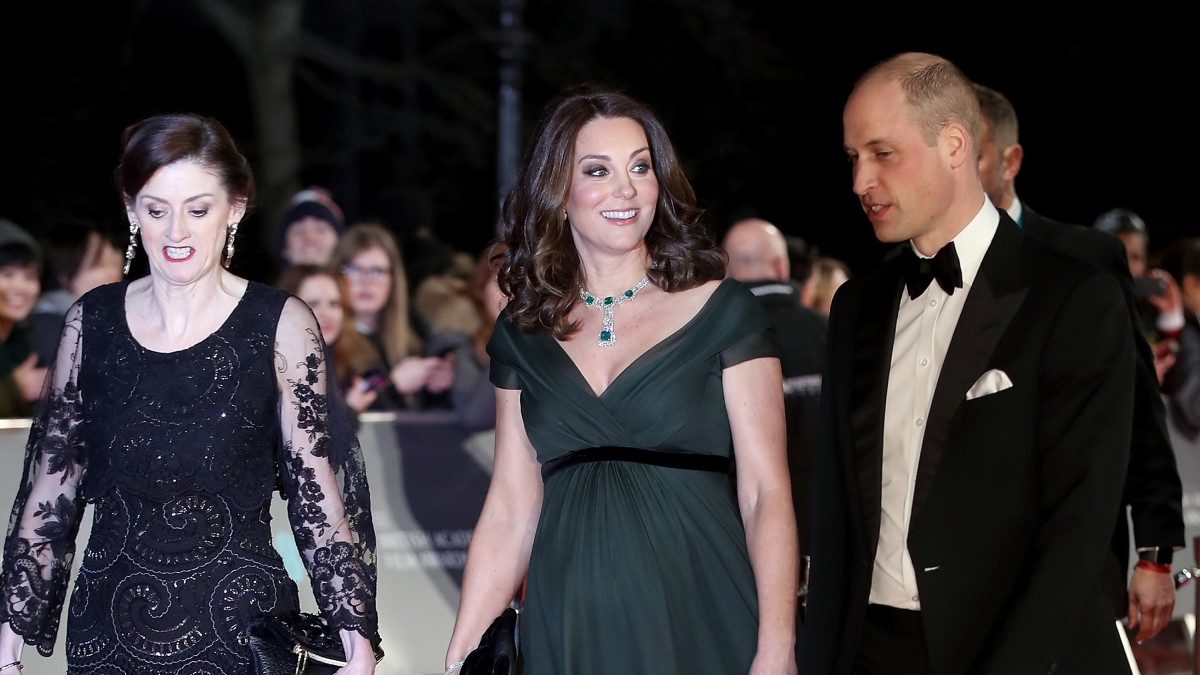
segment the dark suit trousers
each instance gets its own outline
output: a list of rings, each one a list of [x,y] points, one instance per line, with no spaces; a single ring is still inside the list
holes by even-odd
[[[884,605],[870,604],[867,610],[851,675],[929,675],[931,671],[927,654],[924,632],[921,623],[920,612],[895,608]]]

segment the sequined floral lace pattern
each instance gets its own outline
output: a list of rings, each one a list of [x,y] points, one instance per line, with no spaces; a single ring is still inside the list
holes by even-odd
[[[84,455],[80,438],[82,412],[79,391],[75,381],[78,370],[79,311],[74,307],[64,326],[63,346],[58,356],[59,365],[47,379],[49,388],[44,399],[44,413],[33,420],[29,437],[23,474],[25,478],[17,494],[5,543],[2,579],[5,602],[0,603],[0,621],[7,621],[43,654],[49,654],[58,630],[60,612],[65,596],[75,553],[75,544],[82,504],[76,489],[83,471]]]
[[[321,390],[326,389],[324,375],[327,371],[322,343],[318,335],[307,329],[312,350],[296,369],[303,372],[303,378],[288,379],[295,422],[292,438],[284,440],[284,452],[288,469],[283,475],[286,492],[289,496],[288,511],[298,548],[306,558],[316,597],[323,614],[334,625],[358,630],[368,636],[376,633],[373,599],[375,580],[373,527],[368,506],[360,502],[367,493],[366,475],[357,446],[349,456],[332,457],[338,452],[333,447],[329,398]],[[337,486],[318,473],[332,464],[344,465],[347,487],[339,505]],[[351,539],[350,532],[363,531],[357,542]]]
[[[257,613],[290,611],[299,607],[298,594],[271,542],[270,501],[276,488],[287,498],[290,523],[320,611],[334,627],[359,631],[378,644],[375,608],[375,546],[365,469],[349,417],[340,401],[328,400],[324,351],[312,315],[303,304],[270,287],[252,283],[225,325],[195,346],[169,354],[144,349],[133,337],[124,320],[124,283],[103,287],[84,297],[71,311],[44,409],[35,420],[29,440],[24,481],[15,504],[6,541],[0,616],[42,653],[49,653],[56,637],[84,503],[93,505],[93,523],[67,613],[67,661],[72,672],[128,672],[233,673],[246,671],[245,625]]]

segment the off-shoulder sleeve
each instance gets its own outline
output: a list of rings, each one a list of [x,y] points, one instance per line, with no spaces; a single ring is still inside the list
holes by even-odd
[[[758,358],[779,356],[779,348],[771,319],[759,301],[745,285],[732,279],[723,281],[723,287],[714,292],[725,294],[717,298],[720,304],[717,309],[721,316],[721,324],[726,327],[719,338],[721,366],[724,369],[742,362]]]
[[[281,434],[280,483],[296,543],[307,568],[317,606],[331,628],[357,631],[379,646],[376,604],[376,546],[366,469],[349,410],[341,398],[333,369],[325,357],[326,352],[317,322],[308,306],[295,297],[286,300],[276,334]]]
[[[486,348],[490,358],[490,380],[497,387],[502,389],[517,390],[522,389],[521,377],[520,372],[516,365],[519,359],[516,350],[515,341],[521,336],[511,322],[506,307],[498,317],[491,336]]]
[[[79,489],[86,465],[83,437],[83,411],[78,379],[82,349],[82,308],[77,302],[67,312],[55,359],[49,368],[44,391],[33,419],[27,443],[22,478],[13,507],[5,541],[2,574],[4,601],[0,603],[0,623],[6,623],[42,655],[49,656],[54,648],[76,548],[76,539],[84,509],[84,503]]]

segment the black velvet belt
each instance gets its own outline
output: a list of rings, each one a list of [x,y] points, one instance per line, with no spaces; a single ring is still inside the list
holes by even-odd
[[[731,462],[728,457],[713,455],[679,452],[668,452],[617,446],[602,446],[577,450],[549,460],[542,465],[541,470],[543,481],[563,469],[582,463],[604,461],[617,461],[647,464],[669,468],[724,473],[730,473]]]

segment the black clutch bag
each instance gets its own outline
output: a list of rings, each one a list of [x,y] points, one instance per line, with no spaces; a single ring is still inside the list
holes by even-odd
[[[517,623],[517,610],[509,606],[485,631],[478,646],[467,655],[462,666],[456,675],[515,675],[518,656],[516,641]]]
[[[296,613],[288,615],[262,615],[251,622],[247,634],[248,645],[252,653],[252,672],[258,675],[330,675],[347,663],[345,652],[337,631],[330,629],[321,616],[308,613]],[[383,658],[382,652],[376,648],[375,655],[377,661]]]

